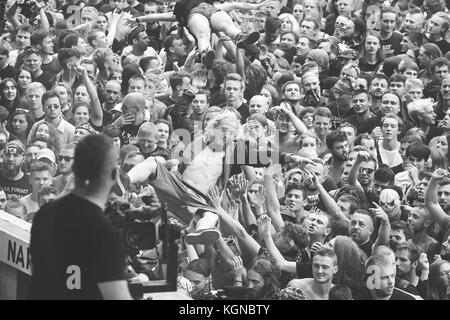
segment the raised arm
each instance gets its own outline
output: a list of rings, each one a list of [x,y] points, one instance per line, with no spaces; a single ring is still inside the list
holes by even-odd
[[[267,0],[260,3],[253,3],[239,2],[219,3],[215,3],[214,6],[226,12],[234,10],[258,10],[268,4],[268,3],[274,1],[272,0]]]
[[[19,2],[13,2],[9,9],[6,12],[6,16],[7,20],[11,23],[14,29],[15,29],[19,28],[21,24],[16,15],[17,10],[18,8],[17,3]]]
[[[377,247],[382,245],[386,246],[389,244],[391,227],[390,226],[389,218],[385,212],[379,205],[374,202],[372,203],[377,207],[374,209],[369,209],[373,214],[375,219],[376,218],[381,219],[381,223],[377,238],[372,248],[372,252],[374,252],[375,251]]]
[[[107,39],[107,43],[108,47],[112,47],[114,40],[115,39],[119,21],[121,20],[121,17],[122,15],[116,12],[118,11],[114,10],[111,17],[111,22],[108,29]]]
[[[229,228],[232,233],[238,238],[241,244],[247,251],[251,260],[258,255],[261,247],[246,231],[244,227],[236,220],[232,219],[224,209],[220,205],[221,202],[218,188],[214,187],[210,193],[213,205],[215,206],[218,211],[219,217],[222,223]]]
[[[280,210],[280,206],[275,189],[273,181],[272,167],[264,168],[264,184],[267,191],[267,196],[266,201],[267,211],[271,219],[276,232],[280,232],[284,227],[284,222],[282,218]]]
[[[127,19],[129,23],[152,22],[155,21],[168,21],[173,22],[171,21],[176,21],[176,17],[174,16],[173,12],[167,12],[165,13],[161,13],[151,14],[139,17],[133,18],[129,18]]]
[[[350,222],[350,218],[349,220],[342,212],[340,208],[337,204],[333,197],[324,189],[323,185],[319,183],[317,177],[314,173],[310,172],[314,184],[319,193],[321,199],[326,208],[327,208],[327,212],[335,218],[339,220],[345,220],[349,222]]]
[[[89,77],[85,68],[77,67],[79,68],[78,72],[82,74],[81,75],[87,91],[91,99],[91,108],[92,106],[91,115],[91,120],[92,124],[98,127],[101,127],[103,122],[103,113],[98,95],[97,90],[95,86]]]
[[[439,204],[438,202],[437,193],[438,185],[441,180],[448,175],[448,171],[438,168],[433,173],[429,182],[428,188],[425,195],[425,205],[429,210],[431,214],[432,219],[438,223],[439,225],[443,224],[447,215]]]
[[[258,227],[259,233],[263,239],[265,243],[266,247],[273,259],[275,259],[276,266],[281,270],[292,274],[296,274],[297,270],[296,269],[296,262],[286,260],[275,245],[270,232],[271,219],[266,215],[264,215],[259,218],[258,223]]]
[[[50,24],[46,14],[45,7],[44,3],[36,3],[36,7],[39,11],[39,13],[41,20],[41,29],[48,31],[50,31]]]
[[[279,107],[289,118],[297,132],[300,135],[308,131],[308,130],[306,126],[295,114],[290,106],[285,103],[281,103]]]
[[[358,152],[356,160],[355,160],[349,173],[348,180],[350,185],[356,187],[359,197],[359,198],[364,204],[368,205],[367,202],[367,198],[364,190],[357,178],[361,162],[366,160],[370,158],[369,152],[361,151],[359,152]]]

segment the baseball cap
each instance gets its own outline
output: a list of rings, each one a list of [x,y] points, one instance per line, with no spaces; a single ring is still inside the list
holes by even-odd
[[[37,160],[46,159],[50,160],[52,163],[56,163],[56,158],[54,153],[51,149],[47,148],[42,148],[38,153],[36,158]]]
[[[11,141],[6,144],[4,153],[7,154],[13,153],[21,155],[25,152],[25,147],[23,143],[19,140],[14,140],[12,141]]]

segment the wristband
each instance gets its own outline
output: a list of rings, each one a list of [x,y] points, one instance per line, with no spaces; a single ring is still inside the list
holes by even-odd
[[[139,23],[140,23],[140,21],[139,17],[136,17],[136,22]]]

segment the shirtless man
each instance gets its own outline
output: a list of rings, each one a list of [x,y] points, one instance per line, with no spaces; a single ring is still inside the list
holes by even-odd
[[[304,124],[294,113],[291,108],[287,105],[282,103],[279,107],[275,107],[277,113],[275,123],[277,130],[269,139],[274,149],[279,150],[279,152],[296,153],[299,151],[298,138],[303,133],[307,132],[307,128]],[[292,127],[293,125],[297,132],[293,132]]]
[[[242,143],[235,144],[234,140],[239,126],[239,122],[234,112],[225,110],[212,119],[215,123],[205,135],[187,146],[183,154],[183,158],[179,166],[179,172],[174,173],[169,171],[164,165],[164,160],[158,157],[149,157],[144,162],[140,163],[127,173],[131,183],[142,182],[149,178],[152,185],[161,201],[168,203],[170,210],[187,223],[191,221],[195,212],[196,216],[195,231],[190,233],[184,238],[187,244],[203,244],[212,243],[219,238],[219,232],[214,229],[218,220],[217,209],[212,205],[208,194],[216,184],[222,191],[234,167],[241,165],[251,165],[256,167],[267,166],[270,162],[266,150],[260,150],[260,153],[251,155],[242,160],[242,152],[251,151],[242,149]],[[297,156],[281,154],[281,162],[297,161],[295,162],[307,161],[307,159]],[[272,152],[272,158],[276,160],[277,153]]]
[[[313,259],[312,271],[313,273],[313,278],[295,279],[288,283],[287,287],[293,287],[301,289],[311,300],[328,300],[329,291],[333,286],[332,281],[334,274],[336,274],[338,270],[337,261],[337,256],[331,248],[323,248],[316,253]]]
[[[420,247],[428,256],[432,257],[434,253],[438,252],[437,248],[439,244],[436,240],[428,235],[427,231],[429,227],[433,221],[429,209],[422,207],[416,207],[410,211],[407,223],[409,229],[412,234],[412,239],[407,242],[409,242]]]

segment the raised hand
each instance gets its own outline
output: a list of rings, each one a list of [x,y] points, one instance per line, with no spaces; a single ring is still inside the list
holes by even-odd
[[[449,175],[449,172],[446,170],[439,168],[432,173],[432,178],[438,180],[440,180]]]
[[[262,215],[258,220],[258,231],[260,235],[270,235],[271,219],[268,215]]]
[[[368,161],[371,157],[371,154],[367,151],[359,151],[357,154],[357,160],[360,162],[364,161]]]
[[[297,155],[292,155],[291,158],[292,161],[296,163],[302,163],[315,165],[315,162],[312,160],[308,158]]]
[[[380,219],[382,223],[389,223],[389,218],[385,211],[376,203],[375,202],[371,202],[376,206],[376,208],[372,208],[368,210],[373,214],[374,218],[378,218]]]
[[[319,242],[315,242],[315,244],[314,242],[310,249],[313,254],[315,254],[322,249],[325,248],[325,245]]]
[[[209,193],[211,200],[212,205],[217,208],[221,208],[222,198],[222,196],[218,188],[219,187],[214,186],[210,191]]]
[[[235,201],[240,202],[242,197],[247,193],[248,182],[243,176],[239,176],[239,177],[234,176],[231,178],[231,182],[228,186],[227,191],[227,195],[229,196],[230,200],[234,200]]]
[[[421,253],[419,258],[419,262],[422,268],[422,272],[429,272],[429,262],[426,253]]]
[[[131,16],[132,17],[126,17],[124,20],[124,26],[130,27],[130,28],[136,24],[137,24],[136,18]]]
[[[234,276],[234,280],[242,282],[242,280],[246,275],[246,270],[244,266],[243,267],[243,262],[241,257],[236,255],[233,259],[231,263],[232,263],[233,272]]]
[[[406,171],[408,171],[409,174],[412,181],[415,181],[413,182],[419,181],[419,172],[417,167],[411,164],[407,164],[405,167]]]
[[[229,214],[233,219],[238,220],[238,218],[239,204],[234,201],[230,201],[229,210]]]

